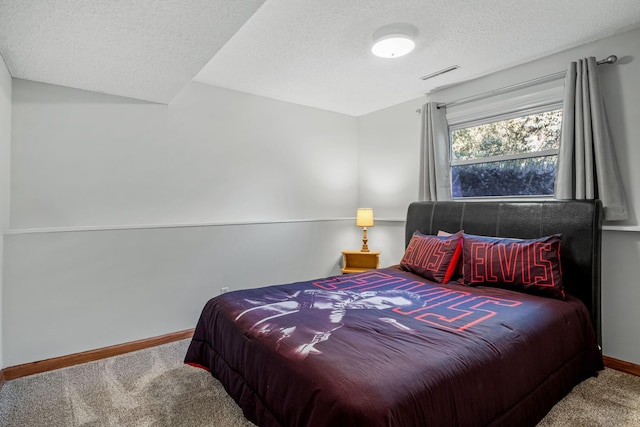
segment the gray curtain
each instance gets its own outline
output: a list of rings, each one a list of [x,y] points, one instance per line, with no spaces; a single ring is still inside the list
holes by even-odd
[[[628,218],[627,205],[617,165],[614,149],[606,119],[604,105],[598,82],[597,62],[593,56],[570,64],[565,81],[562,128],[555,186],[555,197],[559,199],[599,199],[603,202],[605,220],[623,220]]]
[[[430,102],[424,105],[422,109],[421,150],[420,178],[419,195],[420,200],[430,201],[451,200],[451,184],[449,174],[449,149],[448,126],[446,119],[446,112],[444,107],[438,109],[436,103]]]

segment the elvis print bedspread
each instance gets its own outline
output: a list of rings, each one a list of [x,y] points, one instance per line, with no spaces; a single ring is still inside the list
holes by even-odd
[[[450,425],[465,426],[488,425],[513,408],[546,380],[570,364],[581,371],[576,374],[581,378],[593,375],[602,364],[587,310],[579,300],[569,297],[565,301],[496,288],[471,287],[458,284],[441,285],[395,267],[296,283],[231,292],[211,299],[203,310],[184,362],[206,369],[219,379],[249,419],[261,426],[396,426]]]

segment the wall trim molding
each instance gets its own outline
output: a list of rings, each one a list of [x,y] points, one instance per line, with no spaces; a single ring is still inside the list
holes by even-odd
[[[623,372],[637,376],[640,376],[640,365],[624,361],[607,356],[603,356],[603,361],[605,367]]]
[[[47,233],[82,232],[145,229],[172,228],[203,227],[232,226],[255,225],[264,225],[290,223],[313,222],[348,221],[355,221],[355,217],[343,217],[341,218],[326,218],[283,220],[273,220],[230,222],[197,223],[187,224],[152,224],[130,225],[96,226],[86,226],[64,227],[9,229],[5,231],[4,235],[13,235]],[[640,226],[634,225],[603,225],[603,231],[634,232],[640,232]],[[375,222],[405,222],[406,218],[376,218]]]
[[[350,220],[355,221],[355,217],[346,217],[344,218],[321,218],[278,220],[258,220],[227,222],[195,223],[171,224],[149,224],[125,225],[87,226],[54,227],[44,228],[10,228],[3,234],[10,235],[47,233],[80,232],[109,231],[118,230],[152,229],[167,228],[206,227],[233,226],[256,225],[264,225],[288,223],[321,222],[341,221]]]
[[[604,230],[602,231],[609,231],[630,232],[640,232],[640,226],[636,225],[603,225],[602,229]]]
[[[239,226],[254,225],[265,225],[295,223],[325,222],[346,221],[355,221],[355,217],[338,217],[334,218],[319,218],[297,219],[265,220],[234,221],[228,222],[194,223],[172,224],[149,224],[127,225],[89,226],[54,227],[42,228],[10,228],[3,234],[8,235],[36,234],[51,233],[80,232],[111,231],[118,230],[160,229],[167,228],[209,227]],[[375,222],[405,222],[406,218],[375,218]]]
[[[14,366],[4,368],[0,373],[0,383],[22,377],[94,361],[135,351],[189,338],[193,337],[194,329],[190,329],[154,337],[87,351]]]

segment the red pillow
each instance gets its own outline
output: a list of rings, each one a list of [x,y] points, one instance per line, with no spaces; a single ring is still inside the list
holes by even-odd
[[[456,263],[456,264],[451,280],[459,281],[460,284],[464,283],[463,282],[463,267],[462,256],[461,256],[460,256]],[[437,234],[437,236],[451,236],[454,234],[443,230],[439,230]],[[462,249],[461,251],[461,255],[462,255]]]
[[[463,267],[464,283],[471,285],[480,285],[500,287],[539,294],[564,299],[560,255],[561,235],[554,235],[536,239],[524,240],[488,237],[463,234]]]
[[[438,236],[424,235],[418,232],[414,234],[407,247],[404,255],[400,263],[400,268],[404,270],[413,272],[427,279],[446,284],[450,279],[454,272],[462,250],[462,231],[450,236]]]

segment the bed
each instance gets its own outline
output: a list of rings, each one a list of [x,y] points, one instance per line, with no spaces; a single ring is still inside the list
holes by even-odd
[[[205,303],[184,362],[210,371],[242,409],[246,418],[260,426],[535,426],[553,406],[578,383],[602,370],[600,312],[600,259],[602,208],[599,201],[549,201],[541,202],[416,202],[409,205],[406,222],[406,252],[399,265],[361,273],[232,292],[218,296]],[[546,270],[556,256],[556,270]],[[434,272],[446,272],[446,281]],[[430,271],[411,268],[418,264]],[[450,234],[434,237],[442,231]]]

